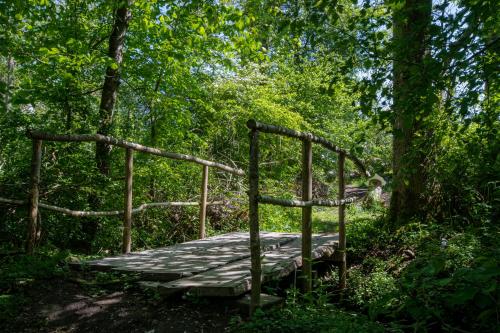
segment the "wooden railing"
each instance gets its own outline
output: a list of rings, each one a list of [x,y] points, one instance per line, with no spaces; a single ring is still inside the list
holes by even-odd
[[[216,162],[205,160],[194,156],[169,152],[156,148],[149,147],[135,143],[98,134],[66,135],[51,134],[36,131],[32,131],[27,134],[32,140],[32,154],[29,199],[25,201],[4,198],[0,198],[0,203],[19,205],[29,205],[28,234],[26,244],[27,253],[33,253],[36,239],[38,212],[40,207],[46,209],[77,217],[90,216],[104,216],[123,215],[123,230],[122,253],[129,253],[131,249],[131,237],[132,215],[148,208],[157,207],[186,206],[200,206],[200,213],[199,238],[205,238],[206,205],[212,205],[223,204],[223,201],[207,202],[209,167],[211,167],[240,176],[246,175],[243,170],[235,168]],[[76,142],[101,142],[126,149],[125,160],[125,176],[124,209],[117,211],[76,211],[39,202],[39,195],[40,173],[43,141]],[[196,163],[202,165],[201,197],[199,202],[170,202],[146,203],[134,208],[132,207],[133,161],[133,155],[134,151],[146,153],[177,160],[181,160]]]
[[[369,177],[369,174],[361,161],[357,158],[324,138],[316,136],[310,133],[295,131],[287,128],[261,123],[254,120],[248,120],[247,126],[250,130],[249,193],[250,244],[251,256],[251,273],[252,277],[251,300],[250,308],[252,313],[260,304],[260,299],[262,276],[259,219],[258,208],[259,204],[269,204],[287,207],[302,207],[302,291],[307,292],[312,290],[312,207],[317,206],[338,207],[339,231],[339,244],[337,250],[340,267],[339,287],[344,290],[346,283],[346,251],[345,216],[345,206],[356,201],[356,198],[345,199],[345,179],[344,174],[345,158],[350,159],[365,176]],[[281,135],[301,140],[302,144],[302,200],[291,200],[260,195],[259,190],[259,132]],[[338,200],[316,200],[312,198],[312,143],[316,143],[338,154]]]

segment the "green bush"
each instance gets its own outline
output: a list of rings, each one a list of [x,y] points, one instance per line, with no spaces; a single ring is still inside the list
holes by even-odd
[[[46,279],[59,276],[63,276],[66,272],[66,266],[64,265],[64,261],[68,254],[67,252],[40,251],[42,252],[32,256],[23,255],[13,256],[7,256],[0,259],[0,293],[14,288],[19,285],[22,285],[30,283],[36,280]]]
[[[459,229],[456,224],[419,223],[415,221],[391,233],[377,228],[381,221],[355,220],[348,230],[351,234],[349,251],[356,257],[365,259],[349,269],[347,300],[350,305],[369,314],[370,318],[392,322],[397,321],[400,327],[418,331],[454,330],[458,328],[465,331],[484,332],[495,332],[500,323],[498,318],[500,293],[497,286],[500,275],[500,269],[498,261],[500,257],[499,228],[490,222],[483,223],[482,229],[471,227]],[[370,237],[377,230],[378,237]]]
[[[66,252],[43,251],[33,256],[19,255],[4,256],[0,260],[0,324],[5,323],[17,315],[21,308],[29,299],[24,295],[23,291],[25,287],[29,286],[37,281],[57,277],[63,277],[66,273],[66,267],[64,263],[68,253]]]
[[[433,245],[429,245],[422,249],[421,255],[408,266],[403,272],[400,280],[401,286],[401,303],[395,315],[406,316],[412,321],[424,323],[426,328],[432,329],[435,325],[449,329],[459,327],[470,331],[494,332],[500,323],[498,317],[500,292],[497,286],[500,275],[500,268],[497,261],[500,256],[500,248],[489,248],[481,245],[477,238],[470,236],[458,235],[450,240],[451,244],[444,248]]]
[[[299,332],[307,333],[334,332],[344,333],[385,332],[384,326],[371,321],[365,316],[359,314],[346,312],[332,305],[326,305],[322,306],[293,303],[289,303],[282,309],[267,311],[259,311],[247,322],[235,326],[232,331],[237,332],[257,333],[274,332],[278,333]]]
[[[371,271],[367,272],[363,266],[356,266],[349,270],[348,280],[349,282],[347,294],[350,302],[362,309],[370,309],[375,306],[380,306],[385,302],[392,298],[394,293],[397,289],[396,280],[390,273],[386,271],[387,268],[382,261],[376,260],[375,266]]]

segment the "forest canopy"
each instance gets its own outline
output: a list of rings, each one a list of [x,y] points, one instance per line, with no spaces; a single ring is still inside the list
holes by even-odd
[[[248,172],[249,148],[247,120],[252,119],[322,136],[359,158],[371,174],[379,174],[385,180],[383,202],[358,205],[349,211],[354,216],[348,228],[348,255],[353,257],[349,275],[353,286],[347,307],[385,321],[392,320],[391,310],[403,321],[422,323],[415,329],[452,329],[463,324],[466,329],[493,329],[498,323],[498,287],[489,285],[499,277],[498,226],[500,199],[500,153],[499,27],[497,0],[292,0],[216,0],[204,1],[122,0],[0,0],[0,199],[28,200],[32,143],[25,133],[33,130],[59,134],[100,134],[214,161]],[[43,142],[39,201],[75,210],[123,210],[123,198],[125,150],[102,143]],[[106,255],[120,252],[122,234],[120,217],[73,217],[41,209],[33,242],[39,251],[69,251],[81,255]],[[143,203],[198,200],[201,180],[201,166],[137,153],[134,160],[133,207]],[[132,250],[166,246],[198,237],[198,211],[193,206],[167,209],[151,209],[133,216]],[[300,195],[301,143],[285,138],[261,137],[261,187],[268,193],[294,199]],[[207,235],[248,229],[247,179],[212,170],[208,182],[209,200],[233,200],[220,207],[208,207]],[[0,202],[0,252],[20,252],[26,245],[27,208]],[[336,199],[337,155],[316,147],[313,153],[314,197]],[[264,231],[300,232],[300,212],[267,206],[261,210]],[[347,181],[361,188],[369,185],[351,161],[346,164]],[[410,250],[411,265],[394,259]],[[446,240],[447,249],[437,250],[442,239]],[[463,291],[472,285],[476,286],[473,294]],[[323,225],[316,224],[314,231],[325,231]],[[441,296],[427,300],[437,289]],[[374,256],[373,262],[365,262],[364,256]],[[381,232],[374,240],[368,233]],[[314,218],[322,222],[321,212]],[[441,309],[425,311],[417,308]]]

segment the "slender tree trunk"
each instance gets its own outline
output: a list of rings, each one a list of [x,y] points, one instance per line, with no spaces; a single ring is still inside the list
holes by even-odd
[[[500,51],[500,47],[498,46],[499,36],[492,31],[483,38],[487,49],[482,60],[482,67],[484,80],[485,108],[488,114],[495,112],[495,96],[498,96],[498,85],[499,81],[498,76],[498,61],[493,59],[498,59],[498,51]],[[495,120],[495,115],[491,115],[491,120]],[[491,126],[491,121],[487,124]]]
[[[157,131],[157,117],[155,109],[155,103],[156,95],[159,90],[162,81],[163,75],[163,70],[161,70],[157,79],[155,83],[153,98],[151,100],[149,104],[150,120],[150,125],[151,147],[157,147],[157,138],[158,140]],[[150,180],[150,189],[149,191],[150,197],[154,202],[157,199],[156,194],[156,184],[155,179],[157,178],[153,175]]]
[[[113,124],[114,107],[116,102],[118,90],[120,82],[119,70],[123,59],[123,51],[126,33],[131,16],[129,8],[133,0],[122,1],[121,7],[116,10],[115,15],[115,19],[112,31],[109,40],[109,46],[108,55],[114,60],[113,64],[107,67],[101,98],[99,116],[100,121],[97,132],[98,134],[109,135]],[[103,143],[96,143],[96,160],[98,168],[103,175],[109,175],[110,169],[110,158],[111,146]]]
[[[10,110],[12,89],[13,84],[14,80],[14,75],[15,61],[11,54],[9,54],[6,59],[7,65],[7,70],[5,79],[5,83],[6,87],[3,98],[4,108],[5,115],[6,114],[8,114]]]
[[[120,7],[115,10],[114,15],[114,22],[111,34],[109,40],[108,56],[114,60],[113,64],[107,67],[102,92],[99,113],[99,121],[97,134],[110,135],[113,124],[114,109],[117,97],[120,80],[119,70],[123,59],[123,51],[126,34],[131,17],[129,8],[133,0],[120,1]],[[96,162],[99,172],[103,175],[108,176],[110,172],[110,168],[111,146],[104,143],[96,142]],[[88,252],[91,252],[92,243],[97,233],[98,227],[98,221],[93,217],[82,222],[82,231],[86,236],[81,247]],[[103,204],[96,193],[91,193],[88,200],[90,205],[95,211]]]
[[[422,119],[432,111],[434,99],[431,95],[431,81],[430,74],[426,69],[425,61],[428,56],[429,44],[429,31],[431,20],[432,0],[407,0],[402,2],[394,0],[393,27],[394,61],[393,66],[393,110],[394,114],[393,131],[393,190],[391,200],[390,214],[393,222],[398,226],[417,214],[423,203],[422,196],[426,179],[425,170],[425,155],[421,146],[425,141],[421,139]]]

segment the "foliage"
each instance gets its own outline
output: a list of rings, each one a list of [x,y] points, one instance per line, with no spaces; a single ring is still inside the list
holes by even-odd
[[[295,303],[287,303],[283,309],[273,310],[266,312],[259,311],[252,317],[250,321],[237,325],[232,331],[247,332],[354,332],[384,332],[385,330],[382,325],[372,322],[362,315],[344,311],[334,306],[325,304],[303,304]]]
[[[0,265],[2,268],[0,272],[0,291],[7,292],[21,286],[32,283],[36,280],[41,280],[64,275],[66,271],[65,260],[68,254],[67,252],[51,251],[45,251],[33,256],[18,255],[16,256],[3,256],[0,261]]]
[[[349,271],[349,300],[361,308],[370,309],[381,305],[382,300],[386,301],[387,296],[395,292],[397,288],[395,279],[390,273],[385,270],[386,268],[383,262],[378,259],[373,259],[374,263],[370,262],[364,261],[362,267],[352,267]]]
[[[439,329],[453,330],[458,327],[467,331],[494,332],[499,323],[497,318],[499,295],[497,283],[500,272],[498,260],[498,227],[490,222],[486,223],[480,232],[470,227],[460,230],[455,229],[452,225],[427,225],[416,222],[405,227],[395,234],[387,234],[382,238],[371,241],[369,249],[356,247],[351,249],[355,254],[359,251],[357,258],[365,257],[361,264],[351,267],[349,271],[349,283],[348,304],[357,308],[364,308],[369,317],[397,323],[400,328],[428,331]],[[361,221],[354,229],[363,231],[367,234],[373,230],[373,226]],[[367,242],[359,238],[354,244]],[[366,254],[382,257],[384,261]]]
[[[246,169],[248,165],[248,132],[245,123],[249,118],[320,134],[363,159],[370,172],[382,174],[390,182],[384,190],[390,192],[393,182],[391,141],[400,134],[394,128],[394,54],[417,41],[412,36],[405,43],[393,38],[393,14],[401,9],[402,1],[305,1],[154,1],[136,0],[130,8],[132,16],[126,38],[117,103],[113,115],[111,135],[171,151],[190,154]],[[429,102],[426,108],[416,107],[414,98],[401,101],[408,109],[402,123],[416,124],[407,161],[422,157],[422,164],[409,163],[404,174],[425,171],[419,217],[404,220],[403,227],[388,224],[384,207],[348,209],[349,288],[343,305],[348,311],[322,303],[289,303],[284,309],[260,314],[240,329],[290,331],[375,331],[384,329],[370,320],[381,320],[406,330],[427,331],[450,330],[493,331],[498,324],[498,220],[500,216],[500,135],[498,61],[498,20],[496,0],[433,1],[424,62],[408,76],[421,87],[409,93]],[[30,128],[59,133],[95,133],[100,123],[99,103],[106,68],[119,66],[106,53],[117,2],[110,1],[0,0],[0,198],[27,199],[31,145],[24,132]],[[26,231],[27,208],[1,204],[0,209],[1,290],[0,307],[13,315],[24,300],[8,293],[21,285],[65,274],[60,263],[68,249],[80,253],[110,255],[120,251],[121,218],[111,217],[77,219],[41,210],[40,252],[33,257],[2,255],[22,249]],[[40,195],[42,202],[80,210],[120,210],[123,204],[123,149],[112,149],[110,176],[103,176],[97,171],[94,144],[44,143]],[[134,206],[140,203],[199,199],[200,166],[138,154],[134,158]],[[300,191],[300,142],[275,136],[261,135],[261,193],[289,198],[297,197]],[[151,209],[135,216],[132,232],[134,250],[162,246],[196,238],[198,224],[196,208]],[[225,206],[208,209],[208,235],[247,229],[246,180],[211,171],[209,181],[209,199],[235,199]],[[314,146],[314,180],[328,198],[336,198],[336,155]],[[300,210],[265,206],[260,210],[263,230],[300,231]],[[314,209],[314,232],[336,230],[336,209]],[[362,183],[350,162],[346,166],[349,183]],[[113,281],[113,276],[101,275],[101,282]]]
[[[38,252],[35,256],[28,256],[23,254],[13,255],[3,255],[0,259],[0,321],[8,325],[10,319],[16,316],[25,304],[30,301],[25,295],[23,291],[30,286],[39,283],[52,279],[66,276],[67,271],[65,261],[68,256],[67,252],[48,250]]]

